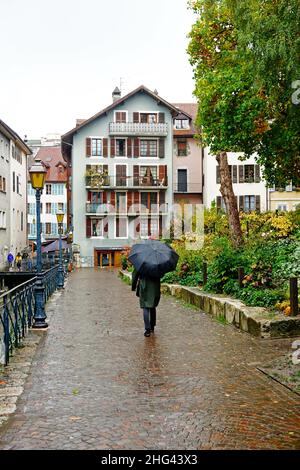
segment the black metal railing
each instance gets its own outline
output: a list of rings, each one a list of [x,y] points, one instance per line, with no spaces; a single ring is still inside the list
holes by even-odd
[[[1,310],[0,317],[1,321],[0,326],[0,334],[2,354],[1,362],[7,365],[9,361],[9,357],[12,353],[14,347],[19,347],[22,340],[25,336],[29,327],[32,325],[32,320],[35,306],[34,289],[36,278],[36,277],[8,291],[4,294],[0,296],[0,306]]]
[[[35,299],[34,290],[37,279],[37,275],[29,280],[11,289],[0,296],[0,363],[7,365],[14,349],[20,346],[29,329],[32,325],[35,308]],[[46,303],[57,287],[57,279],[58,265],[57,265],[43,272],[43,277],[45,301]]]

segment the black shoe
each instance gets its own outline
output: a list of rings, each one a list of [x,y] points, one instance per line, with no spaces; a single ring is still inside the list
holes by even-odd
[[[146,337],[150,337],[150,329],[146,329],[144,333],[145,338]]]
[[[153,332],[154,332],[155,326],[151,326],[151,327],[150,331]]]

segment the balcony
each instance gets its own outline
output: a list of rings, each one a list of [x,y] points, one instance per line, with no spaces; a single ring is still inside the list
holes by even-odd
[[[161,178],[156,178],[145,176],[105,176],[100,177],[88,176],[86,178],[86,188],[100,190],[104,190],[110,188],[115,188],[120,189],[128,188],[151,189],[167,189],[168,185],[168,181],[167,177]]]
[[[114,123],[109,123],[109,134],[113,136],[113,135],[118,136],[152,136],[163,137],[168,135],[168,123],[118,123],[112,122]]]
[[[200,183],[188,183],[185,181],[181,181],[183,182],[178,182],[174,184],[174,194],[191,193],[202,193],[202,184]]]
[[[168,214],[168,204],[166,203],[160,205],[158,204],[152,204],[150,209],[146,207],[141,204],[133,204],[129,207],[123,207],[117,208],[109,203],[105,204],[93,203],[86,203],[86,215],[103,217],[107,215],[118,215],[139,216],[164,215]]]

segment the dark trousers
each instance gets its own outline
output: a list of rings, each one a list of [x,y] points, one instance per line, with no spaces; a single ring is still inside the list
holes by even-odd
[[[156,325],[156,308],[144,308],[143,310],[144,322],[146,331],[147,330],[153,329]]]

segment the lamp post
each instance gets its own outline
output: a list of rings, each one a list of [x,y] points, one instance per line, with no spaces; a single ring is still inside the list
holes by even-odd
[[[59,210],[56,214],[58,226],[59,240],[59,258],[58,279],[58,289],[60,289],[64,288],[64,276],[62,258],[62,238],[63,226],[64,212]]]
[[[41,227],[40,212],[41,196],[45,181],[47,171],[40,160],[36,160],[29,170],[29,172],[32,188],[35,189],[36,201],[36,219],[37,227],[36,225],[37,255],[37,279],[34,290],[35,299],[34,318],[33,328],[46,328],[49,326],[46,322],[45,304],[44,285],[42,271],[42,263],[41,240]]]

